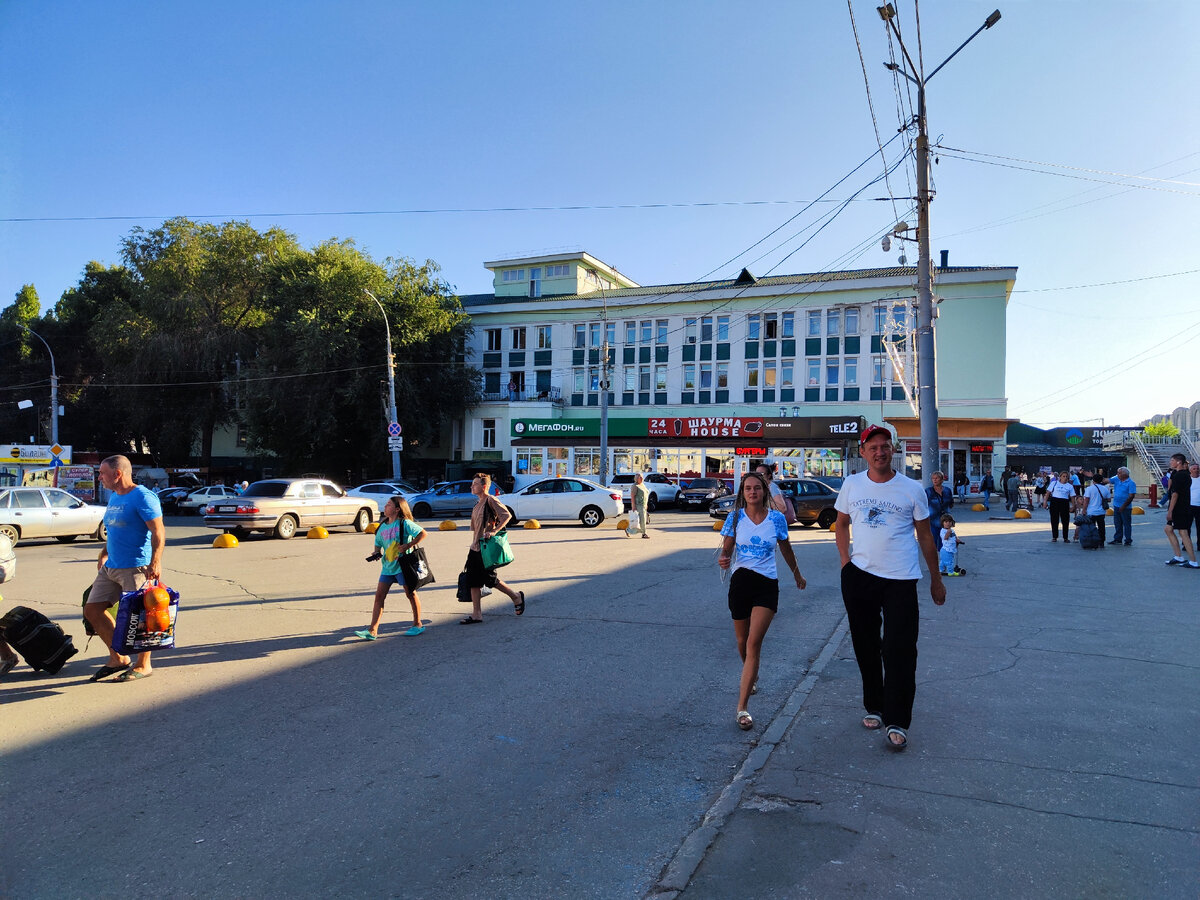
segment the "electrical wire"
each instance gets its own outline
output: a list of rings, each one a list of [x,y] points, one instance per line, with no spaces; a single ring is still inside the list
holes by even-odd
[[[873,103],[865,60],[855,21],[851,0],[847,0],[847,8],[855,44],[863,76],[865,91],[872,124],[879,151],[881,161],[885,167],[885,185],[892,202],[893,218],[899,221],[894,194],[891,186],[890,175],[887,171],[887,162],[883,144],[880,136],[878,123]]]
[[[1200,192],[1180,190],[1152,185],[1144,184],[1131,184],[1100,178],[1057,172],[1009,163],[1000,162],[949,152],[944,149],[939,149],[939,156],[977,164],[1031,172],[1055,177],[1071,179],[1125,187],[1129,189],[1170,193],[1193,197],[1200,197]],[[1125,178],[1130,176],[1117,176]]]
[[[983,157],[1052,168],[1059,168],[1069,170],[1109,176],[1126,179],[1135,179],[1162,183],[1175,184],[1193,187],[1200,187],[1200,183],[1160,178],[1138,174],[1130,174],[1098,169],[1019,158],[949,147],[940,143],[934,144],[934,149],[950,151],[977,157]],[[1200,154],[1200,150],[1171,161],[1177,162]]]

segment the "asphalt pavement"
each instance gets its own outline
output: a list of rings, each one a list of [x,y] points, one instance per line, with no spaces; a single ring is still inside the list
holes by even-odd
[[[1046,513],[1028,523],[961,513],[964,577],[950,580],[948,604],[935,609],[923,590],[918,692],[909,750],[897,755],[860,727],[857,671],[845,632],[832,535],[815,529],[791,529],[809,589],[783,588],[780,611],[767,638],[752,733],[734,725],[738,661],[713,553],[718,538],[704,515],[666,511],[652,517],[652,540],[628,540],[608,522],[591,531],[567,522],[511,532],[516,561],[503,576],[529,596],[523,618],[498,591],[485,600],[485,625],[462,627],[453,585],[466,551],[466,531],[431,532],[426,546],[438,583],[422,591],[426,633],[407,638],[408,604],[397,592],[389,599],[380,641],[360,642],[379,566],[365,563],[370,537],[337,531],[327,541],[250,539],[234,550],[216,550],[195,520],[170,519],[165,580],[182,593],[178,649],[158,655],[153,678],[128,684],[86,682],[105,654],[96,639],[56,676],[35,675],[23,664],[0,682],[2,718],[0,896],[68,898],[150,893],[167,896],[624,897],[852,897],[875,893],[956,897],[1194,897],[1199,880],[1200,784],[1194,704],[1200,573],[1167,568],[1161,513],[1135,518],[1135,545],[1092,552],[1049,542]],[[78,595],[94,574],[96,543],[31,542],[18,547],[19,577],[0,588],[6,607],[30,604],[62,623],[83,648]]]

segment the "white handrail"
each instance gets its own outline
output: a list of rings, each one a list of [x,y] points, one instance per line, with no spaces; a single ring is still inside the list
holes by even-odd
[[[1188,457],[1190,462],[1200,463],[1200,456],[1194,443],[1188,435],[1186,431],[1180,431],[1180,440],[1184,448],[1184,452]]]
[[[1140,434],[1136,432],[1130,432],[1130,438],[1138,454],[1139,458],[1148,471],[1154,476],[1155,483],[1160,482],[1163,476],[1163,472],[1157,461],[1150,455]]]

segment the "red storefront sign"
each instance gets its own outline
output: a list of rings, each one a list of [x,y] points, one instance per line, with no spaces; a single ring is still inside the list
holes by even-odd
[[[763,433],[763,418],[727,417],[658,418],[648,419],[648,435],[687,438],[718,438],[761,437]]]
[[[735,456],[765,457],[767,454],[767,448],[763,447],[735,447]]]

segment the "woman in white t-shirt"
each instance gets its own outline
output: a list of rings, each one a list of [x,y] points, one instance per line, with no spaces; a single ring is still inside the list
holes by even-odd
[[[723,541],[718,561],[719,567],[732,571],[728,599],[739,654],[743,662],[736,716],[737,725],[744,730],[752,729],[753,721],[747,709],[749,697],[756,689],[762,642],[777,610],[779,589],[775,553],[778,547],[793,574],[797,587],[803,591],[806,585],[789,542],[786,519],[780,512],[768,508],[769,489],[766,478],[754,471],[743,476],[733,511],[729,514],[721,531]]]

